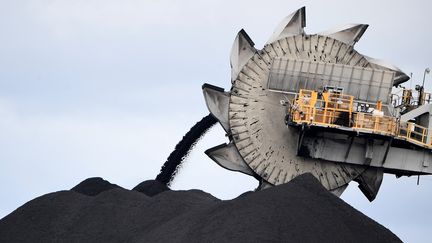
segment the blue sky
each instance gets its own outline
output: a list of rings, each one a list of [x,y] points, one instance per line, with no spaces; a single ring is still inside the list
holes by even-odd
[[[307,24],[306,33],[316,33],[347,23],[366,23],[371,25],[356,47],[359,52],[394,63],[407,73],[414,72],[413,86],[422,81],[424,68],[432,66],[431,2],[425,1],[235,1],[144,1],[84,0],[66,1],[56,0],[14,1],[0,0],[0,191],[2,198],[0,205],[1,218],[32,198],[54,191],[70,188],[87,177],[99,176],[129,189],[144,180],[154,178],[163,162],[183,135],[195,122],[208,113],[201,92],[201,85],[205,82],[229,89],[230,81],[229,53],[235,35],[243,27],[255,42],[257,48],[261,48],[281,19],[302,6],[306,6]],[[380,193],[374,203],[369,203],[353,183],[341,198],[390,229],[407,242],[426,242],[431,225],[432,177],[422,177],[418,187],[415,178],[396,179],[390,175],[385,177]],[[255,189],[257,182],[241,174],[227,171],[219,167],[203,154],[203,150],[227,141],[221,127],[214,127],[198,145],[176,179],[173,188],[178,189],[201,188],[221,198],[232,198],[247,190]],[[426,77],[427,87],[432,88],[432,74]]]

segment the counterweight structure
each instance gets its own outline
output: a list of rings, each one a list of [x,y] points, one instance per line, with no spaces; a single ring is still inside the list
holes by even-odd
[[[227,133],[230,142],[207,150],[206,154],[224,168],[253,176],[260,181],[259,189],[284,183],[303,173],[312,173],[324,187],[339,196],[353,180],[359,183],[359,188],[371,202],[376,196],[383,178],[383,172],[400,176],[432,174],[432,128],[430,95],[424,92],[422,87],[418,87],[419,96],[415,98],[412,91],[400,87],[410,78],[395,66],[359,53],[353,48],[369,25],[353,24],[337,29],[316,34],[305,34],[304,29],[306,24],[304,7],[285,18],[276,29],[262,50],[255,49],[253,41],[242,29],[235,39],[231,53],[231,87],[229,91],[207,84],[203,84],[203,92],[208,109],[219,122]],[[399,90],[403,93],[399,95],[391,93]]]

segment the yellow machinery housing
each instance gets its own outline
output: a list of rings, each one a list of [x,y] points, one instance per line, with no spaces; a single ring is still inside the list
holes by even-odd
[[[432,144],[425,142],[430,135],[428,129],[412,122],[401,122],[394,117],[383,115],[381,101],[374,104],[365,104],[367,109],[359,109],[363,104],[355,100],[353,96],[335,92],[326,91],[322,93],[311,90],[301,89],[290,107],[290,122],[297,124],[307,124],[311,126],[318,126],[345,129],[365,133],[370,133],[399,138],[427,148],[432,148]]]

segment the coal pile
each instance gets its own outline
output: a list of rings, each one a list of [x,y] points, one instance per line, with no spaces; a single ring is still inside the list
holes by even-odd
[[[169,189],[165,184],[160,182],[157,180],[149,180],[141,183],[132,189],[133,190],[144,193],[146,195],[151,197],[156,195],[162,192],[169,190]]]
[[[117,185],[113,184],[99,177],[92,177],[94,178],[89,178],[83,181],[71,189],[73,191],[86,195],[90,196],[94,196],[104,191],[116,188],[121,188]]]
[[[226,201],[220,200],[205,192],[199,190],[179,191],[171,191],[158,181],[146,181],[133,190],[129,190],[118,187],[108,188],[103,180],[90,180],[92,188],[91,195],[82,187],[85,183],[73,190],[61,191],[44,195],[25,204],[0,221],[0,242],[402,242],[392,232],[355,209],[330,193],[309,173],[296,178],[289,183],[257,192],[248,192],[235,199]],[[102,185],[96,194],[98,182]]]

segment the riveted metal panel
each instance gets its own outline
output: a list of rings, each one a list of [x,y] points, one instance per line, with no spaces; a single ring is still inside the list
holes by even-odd
[[[301,89],[321,90],[326,86],[334,86],[343,88],[345,94],[353,95],[356,99],[368,102],[374,102],[381,101],[385,104],[388,104],[390,100],[390,95],[394,77],[394,72],[341,64],[332,63],[318,62],[307,60],[302,60],[286,58],[275,58],[271,66],[268,83],[268,88],[271,90],[286,92],[297,92]]]

